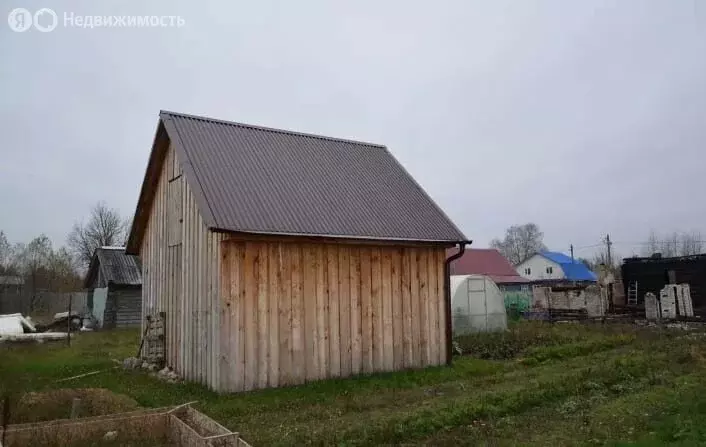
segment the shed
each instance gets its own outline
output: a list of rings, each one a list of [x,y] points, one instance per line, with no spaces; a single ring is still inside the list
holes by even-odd
[[[453,317],[453,326],[454,334],[459,335],[477,332],[494,332],[507,330],[507,315],[505,305],[504,295],[497,285],[488,275],[452,275],[450,283],[451,287],[451,298]]]
[[[88,291],[88,308],[98,322],[99,327],[106,328],[137,326],[141,325],[142,307],[142,278],[140,262],[136,256],[126,254],[125,247],[116,247],[104,246],[95,250],[84,281],[84,286]]]
[[[164,312],[166,363],[188,380],[199,381],[218,391],[237,391],[297,384],[326,378],[437,365],[450,361],[450,309],[447,298],[446,248],[466,244],[465,237],[384,146],[168,112],[161,112],[127,247],[128,253],[140,255],[144,269],[143,316]]]
[[[689,284],[695,314],[702,316],[706,314],[706,254],[677,257],[664,257],[657,254],[650,257],[639,257],[625,258],[621,267],[621,272],[626,296],[628,296],[628,290],[631,286],[637,293],[635,303],[627,303],[640,308],[644,307],[644,298],[646,293],[650,292],[660,297],[660,291],[668,284]]]

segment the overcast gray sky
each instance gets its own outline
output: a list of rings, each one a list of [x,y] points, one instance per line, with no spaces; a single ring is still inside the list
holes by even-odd
[[[477,246],[485,246],[512,224],[534,221],[544,230],[547,246],[558,250],[595,244],[609,232],[618,251],[628,255],[632,248],[623,242],[644,240],[649,231],[700,230],[706,234],[706,4],[699,0],[609,1],[416,1],[404,0],[340,2],[322,1],[35,1],[6,0],[2,2],[0,28],[0,226],[12,242],[26,241],[43,232],[62,245],[73,222],[86,215],[91,205],[102,199],[126,215],[133,214],[160,109],[386,144],[399,160]],[[186,25],[176,28],[65,28],[63,15],[179,15]],[[5,18],[15,7],[55,9],[60,25],[50,33],[11,31]]]

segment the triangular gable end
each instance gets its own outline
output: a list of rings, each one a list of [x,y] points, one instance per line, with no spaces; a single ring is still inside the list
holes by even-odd
[[[181,143],[181,138],[169,115],[161,111],[159,120],[134,216],[126,247],[126,254],[139,255],[140,247],[150,215],[152,206],[162,170],[170,146],[175,152],[176,159],[195,198],[199,213],[205,225],[210,229],[217,228],[216,223],[188,156]]]

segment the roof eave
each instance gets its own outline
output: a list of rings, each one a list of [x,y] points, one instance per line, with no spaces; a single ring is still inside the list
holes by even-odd
[[[391,242],[432,244],[445,245],[452,247],[461,243],[468,245],[472,244],[472,240],[440,239],[421,239],[401,238],[370,236],[325,234],[307,233],[278,232],[249,230],[240,230],[227,228],[209,227],[209,230],[214,232],[238,235],[269,236],[291,238],[289,237],[312,238],[326,240],[341,240],[364,241]]]

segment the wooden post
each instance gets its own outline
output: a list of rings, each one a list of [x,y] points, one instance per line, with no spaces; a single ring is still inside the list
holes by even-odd
[[[70,346],[71,342],[71,326],[72,318],[71,314],[72,302],[72,298],[73,294],[69,294],[68,314],[67,323],[67,345]]]

